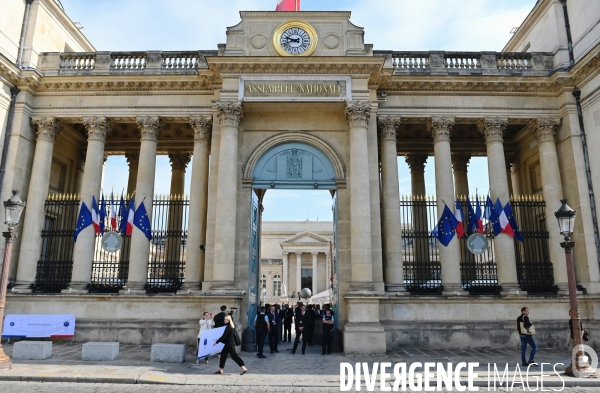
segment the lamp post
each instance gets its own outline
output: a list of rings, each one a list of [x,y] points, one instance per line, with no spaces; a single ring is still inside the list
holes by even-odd
[[[1,233],[5,239],[5,245],[2,270],[0,272],[0,338],[2,334],[5,306],[8,278],[13,239],[18,235],[14,231],[14,227],[18,224],[21,214],[26,204],[18,196],[19,190],[13,190],[13,196],[8,200],[4,202],[5,212],[5,223],[8,227],[8,231]],[[0,340],[0,369],[11,369],[11,359],[5,354]]]
[[[263,306],[266,305],[266,288],[262,288],[261,292],[263,297]]]
[[[573,258],[573,249],[575,246],[575,242],[571,240],[577,212],[568,206],[566,198],[561,200],[562,205],[559,210],[555,213],[561,233],[564,237],[565,242],[561,242],[561,246],[565,251],[568,279],[568,284],[571,309],[569,313],[571,318],[573,338],[575,347],[577,351],[575,359],[575,364],[572,363],[564,372],[568,375],[574,376],[573,367],[579,372],[590,372],[590,366],[581,347],[582,343],[581,334],[580,314],[579,312],[577,294],[575,274]]]

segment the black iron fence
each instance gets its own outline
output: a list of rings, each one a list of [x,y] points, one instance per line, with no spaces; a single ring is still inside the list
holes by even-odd
[[[38,262],[35,282],[32,289],[38,292],[57,293],[67,288],[71,280],[73,263],[74,233],[80,201],[79,196],[74,194],[55,194],[49,196],[45,203],[45,223],[41,234],[42,240],[42,251]]]
[[[152,223],[152,239],[150,243],[150,257],[149,262],[147,292],[174,292],[181,288],[184,281],[189,205],[189,199],[180,195],[174,196],[157,196],[153,202]]]
[[[553,268],[549,253],[549,235],[547,230],[545,213],[546,205],[541,196],[521,196],[514,199],[511,203],[512,209],[524,238],[524,242],[515,241],[515,249],[518,277],[520,287],[529,293],[555,293],[557,289],[554,282]]]
[[[441,268],[439,256],[439,242],[432,233],[437,224],[437,202],[433,196],[402,196],[400,203],[402,230],[402,247],[404,267],[404,282],[406,289],[415,294],[442,293]],[[549,259],[548,234],[545,225],[545,202],[538,196],[523,196],[511,200],[511,206],[525,242],[514,240],[518,278],[521,288],[531,293],[545,293],[554,291],[552,265]],[[465,197],[461,199],[461,205],[465,218],[462,225],[466,235],[459,239],[461,279],[462,288],[473,294],[498,294],[500,290],[498,282],[496,259],[494,253],[494,237],[492,225],[483,219],[483,234],[488,240],[489,247],[481,255],[475,255],[468,250],[467,243],[468,237],[474,232],[469,229],[469,211]],[[485,196],[480,196],[481,211],[484,211]],[[471,198],[472,208],[476,210],[476,198]]]

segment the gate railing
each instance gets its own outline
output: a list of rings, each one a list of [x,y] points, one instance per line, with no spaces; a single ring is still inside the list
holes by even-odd
[[[67,289],[71,279],[73,263],[74,233],[80,201],[79,195],[73,194],[51,194],[47,199],[44,206],[45,216],[44,228],[41,233],[42,241],[42,251],[37,265],[36,278],[32,289],[37,292],[58,293],[63,289]]]
[[[180,195],[170,196],[163,195],[155,198],[153,202],[152,219],[152,239],[150,243],[150,254],[148,270],[147,292],[174,292],[181,288],[184,281],[189,209],[189,197]]]
[[[415,294],[441,293],[443,284],[441,280],[441,267],[439,255],[439,241],[430,233],[437,224],[437,202],[433,196],[402,196],[400,203],[400,209],[402,228],[402,246],[404,273],[404,282],[406,289]],[[521,288],[531,293],[547,293],[555,291],[553,278],[552,265],[549,259],[548,234],[545,224],[545,202],[538,196],[522,196],[511,199],[511,205],[517,222],[525,240],[523,243],[514,239],[518,280]],[[465,197],[460,198],[463,212],[466,216],[462,226],[466,235],[459,240],[461,280],[462,288],[472,294],[499,294],[500,288],[498,280],[492,224],[483,219],[484,234],[490,243],[487,251],[480,255],[474,255],[468,250],[467,239],[472,233],[468,227],[469,214]],[[486,196],[479,196],[480,203],[486,200]],[[471,197],[474,210],[475,197]],[[483,203],[480,210],[484,210]]]

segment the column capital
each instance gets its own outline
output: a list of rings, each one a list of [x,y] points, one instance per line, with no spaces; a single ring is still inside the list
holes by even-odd
[[[310,253],[314,256],[316,256],[320,253],[317,251],[313,251]]]
[[[371,110],[371,106],[369,102],[354,101],[350,101],[346,103],[345,113],[346,119],[350,127],[367,127],[370,117]]]
[[[401,116],[382,116],[378,118],[378,124],[380,128],[380,140],[384,141],[385,140],[391,140],[396,141],[397,132],[397,128],[398,128],[401,122]]]
[[[498,116],[494,117],[485,117],[480,120],[477,125],[480,132],[485,136],[486,143],[494,141],[498,141],[502,142],[504,133],[508,124],[508,117],[503,117]]]
[[[139,152],[125,152],[125,156],[129,166],[130,170],[133,169],[137,169],[139,164]]]
[[[287,251],[283,251],[282,254],[282,256],[286,257],[291,253]]]
[[[405,156],[405,161],[409,166],[411,173],[414,171],[424,171],[425,165],[429,155],[422,153],[407,153]]]
[[[531,129],[536,139],[539,143],[547,141],[555,142],[555,137],[556,131],[560,123],[560,119],[558,119],[547,117],[540,117],[532,121],[533,126]]]
[[[212,125],[213,121],[212,116],[195,116],[190,118],[190,124],[194,133],[194,140],[201,140],[210,142],[212,130]]]
[[[450,135],[455,124],[455,117],[438,116],[434,116],[427,119],[426,123],[426,127],[428,131],[433,135],[434,142],[439,141],[445,140],[450,141]]]
[[[97,140],[105,142],[107,134],[111,129],[108,118],[103,116],[100,117],[95,116],[91,117],[83,117],[83,123],[87,132],[88,140]]]
[[[295,252],[296,256],[300,256],[304,253],[301,251],[297,251]]]
[[[229,126],[237,128],[240,122],[243,117],[242,103],[239,101],[218,101],[215,106],[217,111],[221,126]]]
[[[189,152],[179,152],[169,153],[169,157],[171,164],[173,170],[185,170],[191,158],[191,153]]]
[[[147,116],[143,117],[138,117],[136,120],[141,133],[141,140],[150,140],[157,141],[158,137],[162,131],[163,123],[161,118],[157,116]]]
[[[31,121],[32,125],[36,128],[37,140],[43,140],[48,141],[53,143],[60,132],[61,128],[58,121],[55,117],[34,117]]]
[[[454,171],[458,170],[467,171],[467,167],[468,167],[471,156],[470,154],[460,153],[452,153],[452,162]]]

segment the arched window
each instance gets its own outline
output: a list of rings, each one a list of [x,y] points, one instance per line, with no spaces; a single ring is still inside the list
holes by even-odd
[[[282,286],[281,276],[277,274],[276,274],[273,279],[273,296],[281,296],[281,284]]]

